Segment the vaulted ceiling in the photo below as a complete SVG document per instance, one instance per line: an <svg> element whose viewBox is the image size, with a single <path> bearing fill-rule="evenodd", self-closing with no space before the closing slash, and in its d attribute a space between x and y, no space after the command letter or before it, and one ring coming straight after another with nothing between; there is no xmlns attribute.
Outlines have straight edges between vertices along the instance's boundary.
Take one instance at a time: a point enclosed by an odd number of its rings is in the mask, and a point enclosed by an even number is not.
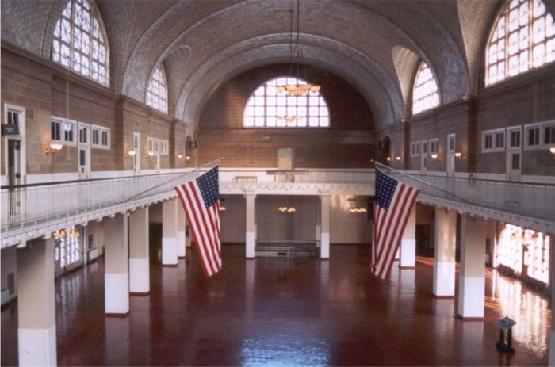
<svg viewBox="0 0 555 367"><path fill-rule="evenodd" d="M355 86L367 100L378 124L383 127L398 122L406 113L406 101L411 79L418 62L423 59L432 67L438 80L442 103L449 103L477 90L482 51L501 1L490 0L300 0L300 30L305 62L339 75ZM163 62L169 82L170 113L176 118L195 125L205 101L216 88L237 73L256 67L289 60L289 10L295 7L295 0L97 0L110 44L111 80L113 91L144 102L146 84L155 65ZM49 60L53 29L65 2L61 0L2 0L2 39ZM546 4L552 12L555 8L554 0L546 0Z"/></svg>

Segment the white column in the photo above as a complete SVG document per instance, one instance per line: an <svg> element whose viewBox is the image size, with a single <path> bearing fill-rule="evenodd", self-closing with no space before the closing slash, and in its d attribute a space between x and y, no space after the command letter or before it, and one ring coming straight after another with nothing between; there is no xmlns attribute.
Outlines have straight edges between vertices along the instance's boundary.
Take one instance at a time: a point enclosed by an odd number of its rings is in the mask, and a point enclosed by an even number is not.
<svg viewBox="0 0 555 367"><path fill-rule="evenodd" d="M118 214L113 218L109 218L104 222L106 247L105 248L105 313L108 315L126 315L129 311L129 259L128 236L128 217L126 213L124 214Z"/></svg>
<svg viewBox="0 0 555 367"><path fill-rule="evenodd" d="M178 202L177 205L178 206L177 211L177 252L178 258L186 258L186 223L185 212L180 202Z"/></svg>
<svg viewBox="0 0 555 367"><path fill-rule="evenodd" d="M465 215L463 215L461 219L461 268L459 284L458 315L464 318L484 318L484 303L485 281L484 277L485 255L485 221Z"/></svg>
<svg viewBox="0 0 555 367"><path fill-rule="evenodd" d="M457 216L456 212L443 209L435 208L435 223L434 228L435 232L434 239L435 243L434 254L434 268L433 295L441 297L450 297L454 296L455 282L455 262L456 240Z"/></svg>
<svg viewBox="0 0 555 367"><path fill-rule="evenodd" d="M330 209L331 195L320 195L321 203L321 222L320 245L320 259L328 259L330 254Z"/></svg>
<svg viewBox="0 0 555 367"><path fill-rule="evenodd" d="M149 212L148 207L138 209L130 213L129 218L129 291L133 294L148 294L150 290L149 243Z"/></svg>
<svg viewBox="0 0 555 367"><path fill-rule="evenodd" d="M162 266L177 266L178 262L177 242L178 214L178 206L179 204L177 199L172 199L163 202L163 227L162 250Z"/></svg>
<svg viewBox="0 0 555 367"><path fill-rule="evenodd" d="M246 201L246 258L255 258L256 235L255 212L255 203L256 195L251 193L245 195Z"/></svg>
<svg viewBox="0 0 555 367"><path fill-rule="evenodd" d="M17 302L18 324L18 357L20 366L56 366L57 361L56 352L55 294L54 245L53 239L29 241L27 247L17 251L17 273L18 295Z"/></svg>
<svg viewBox="0 0 555 367"><path fill-rule="evenodd" d="M403 268L415 268L415 225L416 209L416 205L414 205L408 218L407 224L402 237L401 241L399 259L400 257L399 266Z"/></svg>

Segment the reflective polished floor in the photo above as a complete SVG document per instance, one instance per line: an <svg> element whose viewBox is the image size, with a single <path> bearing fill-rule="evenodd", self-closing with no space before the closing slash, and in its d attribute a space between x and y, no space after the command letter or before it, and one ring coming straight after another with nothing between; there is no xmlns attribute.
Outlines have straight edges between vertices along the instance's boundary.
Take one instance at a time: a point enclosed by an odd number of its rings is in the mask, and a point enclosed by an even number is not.
<svg viewBox="0 0 555 367"><path fill-rule="evenodd" d="M487 270L485 319L481 321L465 321L455 317L456 299L437 299L432 296L432 264L430 259L419 259L415 270L398 270L396 264L390 281L377 281L368 272L368 246L332 246L330 261L304 258L261 258L245 261L242 246L224 245L224 263L222 273L211 280L204 279L195 254L191 253L175 269L153 265L151 269L152 292L147 296L131 296L129 317L104 317L104 286L102 261L59 278L56 285L58 362L62 365L233 365L258 366L395 365L547 365L551 315L546 298L512 279ZM2 365L17 365L16 304L2 312ZM494 347L498 335L495 325L496 320L506 315L518 321L513 333L516 353L510 357L498 353Z"/></svg>

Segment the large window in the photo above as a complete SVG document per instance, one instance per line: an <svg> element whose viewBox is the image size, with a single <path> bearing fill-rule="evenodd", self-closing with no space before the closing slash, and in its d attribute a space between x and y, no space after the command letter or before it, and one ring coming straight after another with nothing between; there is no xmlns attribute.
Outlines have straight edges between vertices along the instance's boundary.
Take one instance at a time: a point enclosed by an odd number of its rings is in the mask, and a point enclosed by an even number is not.
<svg viewBox="0 0 555 367"><path fill-rule="evenodd" d="M555 28L552 15L546 12L544 3L540 0L512 0L505 5L499 15L489 39L486 52L486 62L485 85L489 85L551 62L555 61Z"/></svg>
<svg viewBox="0 0 555 367"><path fill-rule="evenodd" d="M416 114L435 107L439 105L439 95L438 86L432 71L430 67L425 62L421 62L416 74L412 95L412 113Z"/></svg>
<svg viewBox="0 0 555 367"><path fill-rule="evenodd" d="M321 96L319 91L310 91L306 95L298 96L290 96L286 94L279 93L275 87L279 85L292 85L296 84L303 85L307 82L293 78L289 78L283 77L270 80L259 86L251 96L248 101L244 111L243 124L244 128L279 128L330 127L330 122L328 108L323 96Z"/></svg>
<svg viewBox="0 0 555 367"><path fill-rule="evenodd" d="M167 94L167 86L165 74L163 69L159 64L154 70L148 84L146 98L146 103L153 108L160 111L164 113L168 113Z"/></svg>
<svg viewBox="0 0 555 367"><path fill-rule="evenodd" d="M61 17L56 24L52 46L52 60L84 76L107 86L109 85L109 59L107 42L99 12L89 0L68 0L66 4Z"/></svg>

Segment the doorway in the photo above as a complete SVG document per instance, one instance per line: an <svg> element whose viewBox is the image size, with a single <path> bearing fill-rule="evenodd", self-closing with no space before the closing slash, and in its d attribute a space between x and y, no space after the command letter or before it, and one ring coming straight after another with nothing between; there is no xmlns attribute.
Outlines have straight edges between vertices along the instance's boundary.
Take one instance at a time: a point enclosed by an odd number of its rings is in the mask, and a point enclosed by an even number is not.
<svg viewBox="0 0 555 367"><path fill-rule="evenodd" d="M8 191L8 201L7 210L10 223L18 222L23 214L23 210L25 206L22 189L17 186L25 184L26 165L25 142L25 108L6 104L4 112L4 123L9 126L2 130L6 132L4 143L4 147L5 165L7 173L6 182L10 187Z"/></svg>
<svg viewBox="0 0 555 367"><path fill-rule="evenodd" d="M135 154L133 157L133 170L135 174L141 173L140 172L141 155L140 136L140 132L133 132L133 152L134 150Z"/></svg>
<svg viewBox="0 0 555 367"><path fill-rule="evenodd" d="M520 181L521 177L522 149L522 126L515 126L507 128L507 160L506 164L507 170L507 181Z"/></svg>
<svg viewBox="0 0 555 367"><path fill-rule="evenodd" d="M446 168L447 172L447 176L454 176L455 170L455 164L456 142L456 138L455 134L451 134L447 135L447 164Z"/></svg>
<svg viewBox="0 0 555 367"><path fill-rule="evenodd" d="M424 140L422 141L421 142L421 173L423 174L427 173L428 165L428 155L429 157L428 150L428 141Z"/></svg>
<svg viewBox="0 0 555 367"><path fill-rule="evenodd" d="M90 159L91 153L91 149L90 132L91 128L89 124L85 124L79 123L78 126L79 135L78 148L78 169L79 179L86 179L90 178L91 168Z"/></svg>

